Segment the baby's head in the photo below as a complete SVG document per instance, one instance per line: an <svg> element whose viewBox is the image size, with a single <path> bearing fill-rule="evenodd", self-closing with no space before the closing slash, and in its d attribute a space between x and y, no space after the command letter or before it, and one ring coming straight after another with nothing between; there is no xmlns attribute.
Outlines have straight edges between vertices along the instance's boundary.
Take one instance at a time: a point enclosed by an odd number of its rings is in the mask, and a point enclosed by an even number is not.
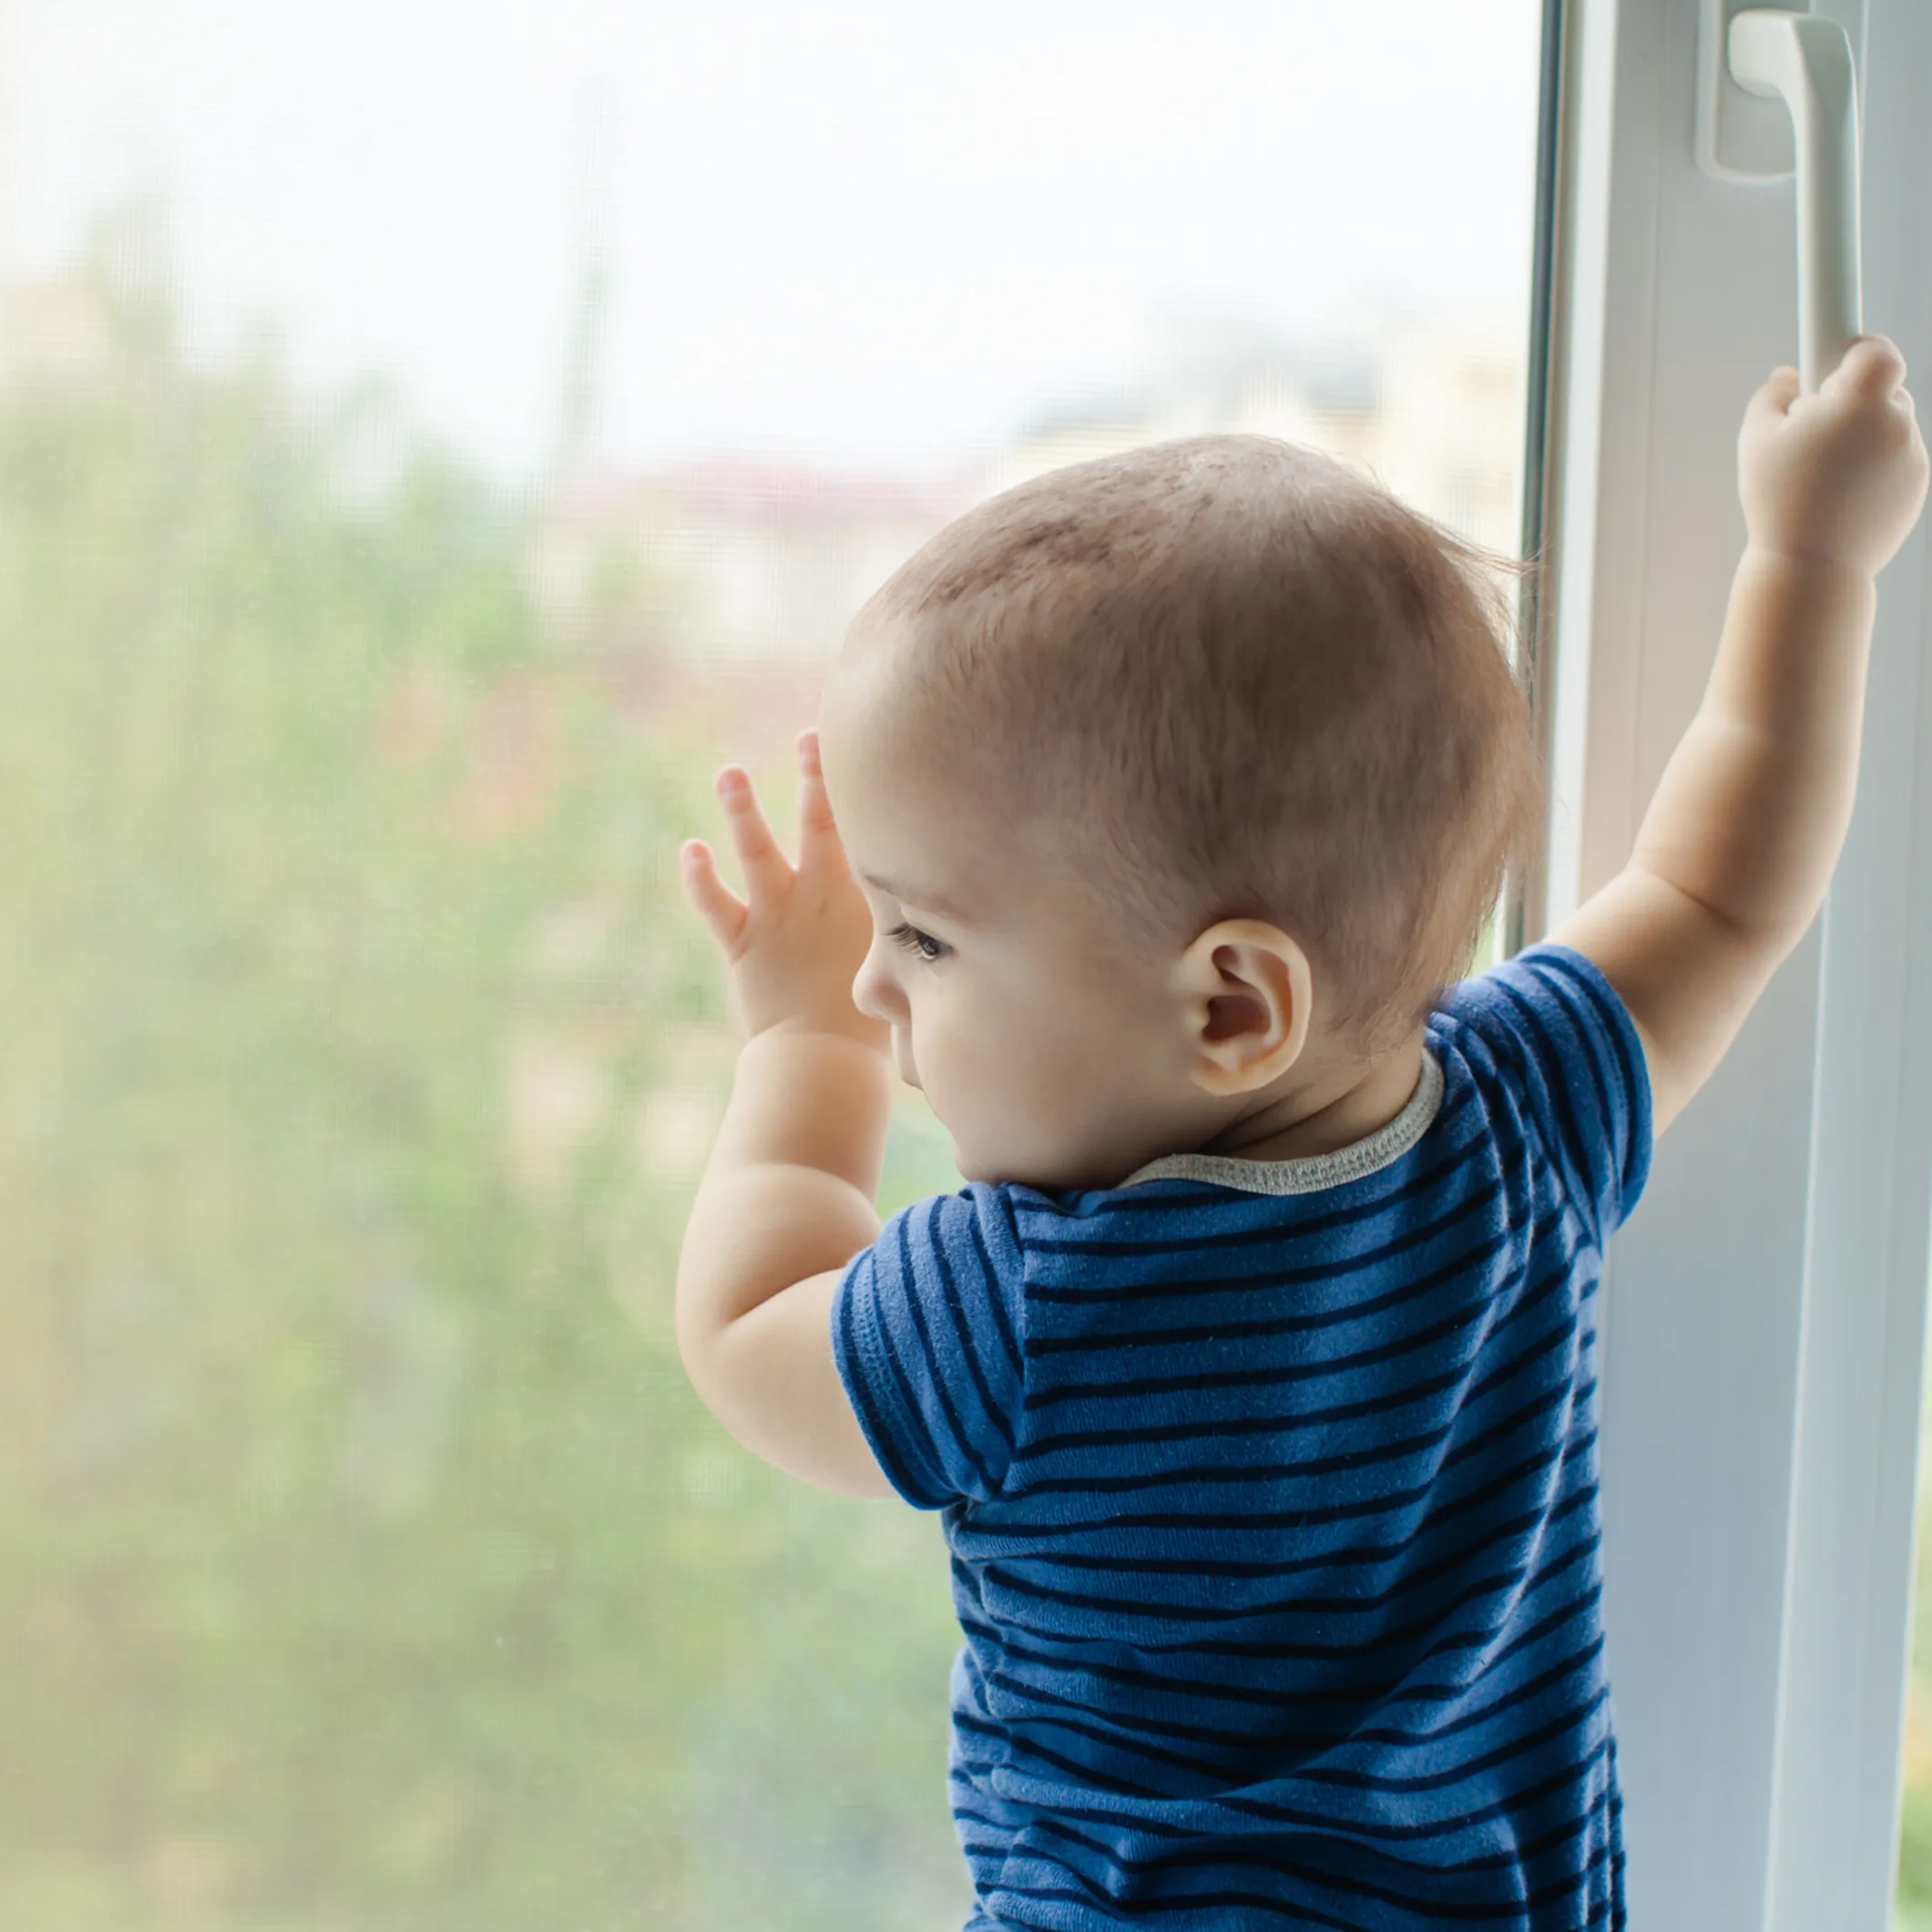
<svg viewBox="0 0 1932 1932"><path fill-rule="evenodd" d="M1210 435L1158 445L1047 474L975 507L925 545L863 608L827 680L819 726L827 792L878 928L853 993L861 1008L892 1022L902 1073L924 1086L965 1178L1104 1188L1164 1152L1236 1150L1326 1106L1415 1047L1438 992L1467 970L1507 868L1537 856L1543 788L1526 700L1507 661L1508 601L1483 567L1501 565L1327 455L1260 435Z"/></svg>

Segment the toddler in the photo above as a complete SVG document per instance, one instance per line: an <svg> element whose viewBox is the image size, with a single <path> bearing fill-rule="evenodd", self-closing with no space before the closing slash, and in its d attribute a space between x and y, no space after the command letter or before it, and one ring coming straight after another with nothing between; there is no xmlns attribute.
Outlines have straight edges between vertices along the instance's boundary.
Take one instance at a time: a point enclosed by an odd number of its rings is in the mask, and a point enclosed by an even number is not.
<svg viewBox="0 0 1932 1932"><path fill-rule="evenodd" d="M1783 368L1751 400L1738 445L1747 537L1708 694L1661 780L1627 867L1544 942L1464 979L1507 867L1536 864L1544 793L1526 702L1504 655L1508 610L1473 549L1331 458L1262 436L1198 436L1058 471L978 506L912 557L857 616L801 748L800 863L776 847L740 767L718 776L747 897L727 892L701 840L685 845L687 889L724 954L748 1041L678 1267L677 1339L696 1390L734 1436L809 1483L942 1511L964 1643L951 1674L950 1801L985 1927L1622 1927L1621 1804L1600 1618L1595 1296L1604 1245L1640 1199L1658 1135L1702 1085L1823 900L1851 812L1876 577L1920 515L1929 467L1896 345L1861 336L1814 396ZM892 1073L925 1089L966 1185L879 1221L874 1210Z"/></svg>

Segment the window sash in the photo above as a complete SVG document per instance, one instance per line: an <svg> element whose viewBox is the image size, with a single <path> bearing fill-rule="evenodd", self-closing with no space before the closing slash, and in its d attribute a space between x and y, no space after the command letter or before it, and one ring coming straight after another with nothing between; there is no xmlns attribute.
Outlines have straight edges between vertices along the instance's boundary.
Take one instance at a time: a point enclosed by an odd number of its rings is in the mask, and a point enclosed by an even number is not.
<svg viewBox="0 0 1932 1932"><path fill-rule="evenodd" d="M1720 1068L1660 1146L1644 1201L1607 1259L1600 1320L1605 1629L1622 1783L1630 1920L1651 1932L1888 1927L1895 1888L1927 1286L1932 1254L1932 1006L1910 994L1932 987L1932 646L1924 521L1881 578L1855 813L1824 915L1775 976ZM1734 184L1703 176L1693 160L1696 8L1672 0L1562 0L1562 90L1544 496L1525 526L1546 530L1557 573L1539 616L1538 706L1553 770L1550 866L1525 907L1525 935L1545 933L1623 865L1661 771L1703 694L1745 530L1735 488L1735 440L1745 401L1775 364L1797 361L1793 183ZM1932 12L1919 0L1829 0L1813 8L1849 31L1861 91L1865 328L1899 342L1917 392L1932 398L1932 256L1924 246L1923 182L1932 179Z"/></svg>

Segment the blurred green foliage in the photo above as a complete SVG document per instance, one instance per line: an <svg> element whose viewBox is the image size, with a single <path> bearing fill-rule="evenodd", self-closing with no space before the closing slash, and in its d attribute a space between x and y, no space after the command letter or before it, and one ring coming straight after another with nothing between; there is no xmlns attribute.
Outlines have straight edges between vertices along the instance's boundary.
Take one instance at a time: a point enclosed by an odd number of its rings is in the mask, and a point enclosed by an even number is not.
<svg viewBox="0 0 1932 1932"><path fill-rule="evenodd" d="M63 353L21 362L0 400L0 862L5 880L0 1332L1 1925L46 1932L491 1932L957 1927L970 1902L945 1794L947 1666L957 1643L936 1517L824 1495L767 1469L725 1436L686 1385L671 1338L671 1280L696 1165L656 1175L644 1127L667 1099L708 1137L725 1101L733 1045L714 950L679 891L676 846L710 826L715 747L683 721L635 716L547 629L526 585L533 509L503 501L371 389L321 413L294 403L267 345L212 370L189 355L150 230L137 210L109 220L67 289ZM944 1137L898 1126L881 1211L956 1184ZM531 1138L553 1091L575 1094L566 1130Z"/></svg>
<svg viewBox="0 0 1932 1932"><path fill-rule="evenodd" d="M1932 1498L1932 1454L1922 1449L1918 1487L1919 1521L1914 1560L1909 1694L1906 1725L1903 1793L1896 1905L1894 1924L1899 1932L1932 1932L1932 1538L1927 1534L1927 1519Z"/></svg>

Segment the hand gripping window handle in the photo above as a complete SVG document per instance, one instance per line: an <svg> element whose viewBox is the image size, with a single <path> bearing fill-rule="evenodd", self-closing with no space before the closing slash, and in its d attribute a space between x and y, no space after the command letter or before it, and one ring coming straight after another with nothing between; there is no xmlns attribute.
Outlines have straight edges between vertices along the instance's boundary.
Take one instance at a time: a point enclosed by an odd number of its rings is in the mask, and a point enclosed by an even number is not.
<svg viewBox="0 0 1932 1932"><path fill-rule="evenodd" d="M1698 161L1706 172L1730 179L1779 179L1795 170L1800 391L1813 394L1863 330L1860 248L1860 169L1855 75L1849 37L1840 24L1804 12L1736 6L1722 0L1706 0L1700 43ZM1770 102L1781 97L1789 118L1743 97L1735 91ZM1712 56L1720 45L1724 54L1722 67Z"/></svg>

